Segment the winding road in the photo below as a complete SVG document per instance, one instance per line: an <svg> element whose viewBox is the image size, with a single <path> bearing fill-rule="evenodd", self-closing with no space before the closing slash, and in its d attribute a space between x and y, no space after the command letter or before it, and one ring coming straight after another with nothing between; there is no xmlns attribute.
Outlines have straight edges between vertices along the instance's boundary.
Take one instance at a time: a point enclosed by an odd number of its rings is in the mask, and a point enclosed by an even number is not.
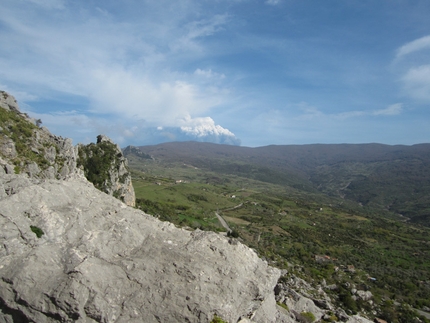
<svg viewBox="0 0 430 323"><path fill-rule="evenodd" d="M216 211L215 213L216 215L221 224L227 231L227 232L231 232L232 230L228 225L226 221L223 219L221 215L219 215Z"/></svg>
<svg viewBox="0 0 430 323"><path fill-rule="evenodd" d="M216 215L221 224L227 231L228 232L232 232L232 230L228 225L227 223L220 214L217 213L219 212L215 212ZM241 207L243 204L244 203L240 203L240 204L236 206L226 210L224 211L231 210Z"/></svg>

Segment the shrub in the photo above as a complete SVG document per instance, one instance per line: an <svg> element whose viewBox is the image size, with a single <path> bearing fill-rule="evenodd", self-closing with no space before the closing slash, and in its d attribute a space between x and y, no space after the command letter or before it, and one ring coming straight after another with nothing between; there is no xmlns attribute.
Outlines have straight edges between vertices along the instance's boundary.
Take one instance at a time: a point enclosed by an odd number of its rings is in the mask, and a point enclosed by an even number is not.
<svg viewBox="0 0 430 323"><path fill-rule="evenodd" d="M283 308L288 311L289 311L289 307L284 303L282 303L278 302L277 305Z"/></svg>
<svg viewBox="0 0 430 323"><path fill-rule="evenodd" d="M229 322L225 321L216 315L215 314L211 322L212 323L227 323Z"/></svg>
<svg viewBox="0 0 430 323"><path fill-rule="evenodd" d="M31 231L35 233L37 237L37 238L41 238L44 233L43 230L35 226L30 226Z"/></svg>
<svg viewBox="0 0 430 323"><path fill-rule="evenodd" d="M238 231L234 230L230 231L228 231L227 234L228 237L238 238L239 236L239 235Z"/></svg>
<svg viewBox="0 0 430 323"><path fill-rule="evenodd" d="M301 315L300 316L301 322L307 323L311 323L315 321L316 318L312 312L303 312L299 314Z"/></svg>
<svg viewBox="0 0 430 323"><path fill-rule="evenodd" d="M120 161L120 156L118 156L115 144L108 142L101 142L97 144L92 143L86 146L79 146L79 152L78 167L83 166L85 175L88 180L93 183L95 187L102 191L105 191L110 188L105 186L110 178L110 172L111 168L119 167Z"/></svg>

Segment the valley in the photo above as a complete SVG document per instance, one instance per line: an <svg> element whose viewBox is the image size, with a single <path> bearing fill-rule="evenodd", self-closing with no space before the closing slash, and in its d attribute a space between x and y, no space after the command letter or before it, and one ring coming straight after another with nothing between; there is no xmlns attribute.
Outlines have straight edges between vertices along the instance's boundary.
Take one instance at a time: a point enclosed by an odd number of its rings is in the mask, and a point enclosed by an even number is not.
<svg viewBox="0 0 430 323"><path fill-rule="evenodd" d="M237 157L233 150L242 147L215 147L226 150L217 153L200 143L174 143L155 147L128 148L124 150L131 169L138 208L163 220L169 221L192 230L196 229L226 232L216 215L220 214L232 230L229 234L236 236L256 251L271 264L307 281L315 286L323 284L336 286L331 294L334 300L351 314L360 312L370 317L381 317L391 322L408 322L413 308L428 310L430 306L430 245L429 228L421 224L408 222L396 212L381 206L383 202L394 198L399 208L408 207L398 201L407 198L407 192L415 183L406 183L411 187L395 185L389 181L391 190L381 190L376 179L376 187L364 188L372 183L369 174L383 174L381 167L385 169L386 176L399 179L400 171L394 176L390 170L395 168L408 169L408 161L398 162L397 158L394 166L383 161L368 163L352 161L317 166L312 176L307 175L311 166L284 163L281 170L280 162L269 160L264 164L248 162L261 158L249 154L245 157ZM355 289L370 291L372 295L371 300L364 300L351 293ZM373 197L366 203L346 197L362 196L364 191ZM334 193L340 187L361 187L355 191L343 189L344 198ZM414 215L423 211L414 206ZM411 176L415 168L411 168L407 176ZM378 195L372 194L371 189L379 191ZM168 145L181 147L168 149ZM424 173L420 183L426 181ZM417 169L425 166L424 160ZM400 191L404 196L396 197Z"/></svg>

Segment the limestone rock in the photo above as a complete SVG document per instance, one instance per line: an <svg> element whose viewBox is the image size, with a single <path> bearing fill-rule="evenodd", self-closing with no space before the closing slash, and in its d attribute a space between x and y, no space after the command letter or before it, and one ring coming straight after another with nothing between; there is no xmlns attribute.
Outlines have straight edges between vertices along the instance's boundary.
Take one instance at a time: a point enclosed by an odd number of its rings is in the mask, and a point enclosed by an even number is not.
<svg viewBox="0 0 430 323"><path fill-rule="evenodd" d="M358 315L350 316L346 314L344 310L335 306L329 296L324 291L322 287L327 287L325 280L319 287L315 288L302 279L292 274L287 274L281 278L280 282L276 286L274 290L275 294L275 298L278 303L285 304L293 315L296 321L302 321L301 314L305 312L309 312L313 314L317 320L317 321L321 319L329 320L333 312L340 322L357 323L369 323L370 321Z"/></svg>
<svg viewBox="0 0 430 323"><path fill-rule="evenodd" d="M8 93L4 91L0 91L0 107L1 107L9 111L14 111L18 112L20 111L16 100L13 96Z"/></svg>
<svg viewBox="0 0 430 323"><path fill-rule="evenodd" d="M373 297L372 293L369 291L358 290L357 292L357 296L364 301L368 301L372 299Z"/></svg>
<svg viewBox="0 0 430 323"><path fill-rule="evenodd" d="M131 175L128 169L128 161L123 155L120 147L111 141L107 136L99 135L96 144L92 143L88 145L77 145L79 157L78 164L83 168L86 178L93 183L95 187L108 194L117 197L126 204L130 206L135 206L135 193L132 184Z"/></svg>
<svg viewBox="0 0 430 323"><path fill-rule="evenodd" d="M9 159L14 159L17 155L16 149L13 140L9 138L6 136L1 136L3 137L1 141L0 139L0 151L1 151L3 156Z"/></svg>
<svg viewBox="0 0 430 323"><path fill-rule="evenodd" d="M93 157L83 152L83 148L93 147L109 147L108 151L101 149L101 153L108 157L110 164L105 162L106 158L103 159L105 172L103 181L99 185L92 179L95 186L106 193L115 196L131 207L135 205L135 195L126 159L122 154L121 149L105 136L100 135L96 145L92 144L87 146L81 145L74 147L71 139L52 135L46 127L39 127L41 122L30 118L25 114L20 112L18 105L14 97L3 91L0 91L0 112L5 116L0 126L0 155L6 162L0 165L4 168L7 166L9 174L11 168L32 178L49 179L63 179L84 177L84 171L88 179L88 169L91 168L87 164L88 158ZM94 166L93 160L90 160L90 166ZM79 166L83 166L83 170Z"/></svg>
<svg viewBox="0 0 430 323"><path fill-rule="evenodd" d="M23 173L34 178L54 178L63 179L75 176L83 176L82 172L76 167L76 154L71 140L56 136L52 134L45 128L40 128L37 126L38 122L28 117L25 113L21 113L14 97L3 91L0 91L0 113L3 114L0 135L0 155L9 165L13 165L17 172Z"/></svg>
<svg viewBox="0 0 430 323"><path fill-rule="evenodd" d="M0 322L210 322L215 314L229 322L236 322L242 319L249 319L253 322L291 322L276 309L273 290L279 276L279 270L271 267L257 256L255 252L240 243L230 243L229 239L217 233L179 229L169 223L160 221L136 209L128 207L116 199L97 190L84 179L54 180L40 180L19 175L3 173L0 177L0 185L3 189L0 200L0 307ZM39 239L33 231L37 227L43 234Z"/></svg>

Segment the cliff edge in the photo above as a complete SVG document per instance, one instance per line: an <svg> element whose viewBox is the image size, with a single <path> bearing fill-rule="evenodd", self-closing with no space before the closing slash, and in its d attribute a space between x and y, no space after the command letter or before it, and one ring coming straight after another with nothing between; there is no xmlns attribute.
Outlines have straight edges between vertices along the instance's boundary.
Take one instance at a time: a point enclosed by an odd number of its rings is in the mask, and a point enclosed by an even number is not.
<svg viewBox="0 0 430 323"><path fill-rule="evenodd" d="M250 249L235 240L230 240L220 234L200 231L187 231L126 206L116 199L97 190L87 181L80 179L70 179L66 181L47 180L40 183L31 178L2 172L0 176L0 224L2 231L0 238L0 322L210 322L215 314L229 322L237 322L242 319L250 319L256 322L282 322L276 306L273 290L279 276L279 270L269 266Z"/></svg>
<svg viewBox="0 0 430 323"><path fill-rule="evenodd" d="M258 257L255 252L238 241L213 232L189 231L159 220L127 205L133 205L134 197L127 162L118 146L105 136L99 136L96 144L72 146L71 140L52 135L46 128L40 127L41 121L32 119L20 112L16 100L5 92L0 92L0 228L0 323L21 322L118 322L196 322L265 323L277 322L282 323L341 320L350 323L372 323L359 316L349 316L343 311L335 309L322 289L314 291L303 281L292 276L278 283L281 272ZM306 297L294 291L304 286ZM318 299L311 299L309 294L318 295Z"/></svg>
<svg viewBox="0 0 430 323"><path fill-rule="evenodd" d="M33 119L26 114L21 112L15 98L4 91L0 91L0 165L9 173L22 173L32 178L47 179L66 179L72 177L80 177L84 176L100 190L119 199L129 206L135 206L135 195L126 159L123 155L120 148L104 135L97 136L97 144L84 145L80 144L74 147L71 139L61 137L51 134L46 127L41 127L42 121Z"/></svg>
<svg viewBox="0 0 430 323"><path fill-rule="evenodd" d="M115 183L120 182L126 187L132 183L124 180L128 173L125 161L117 146L106 137L100 135L96 144L73 147L70 140L52 135L35 120L20 112L15 100L5 92L1 92L0 111L0 251L0 322L210 322L217 316L228 322L291 322L290 318L282 314L277 307L273 291L281 272L267 265L255 252L237 241L212 232L188 231L157 219L127 205L95 188L103 189L125 201L123 193ZM90 183L84 175L96 184Z"/></svg>

